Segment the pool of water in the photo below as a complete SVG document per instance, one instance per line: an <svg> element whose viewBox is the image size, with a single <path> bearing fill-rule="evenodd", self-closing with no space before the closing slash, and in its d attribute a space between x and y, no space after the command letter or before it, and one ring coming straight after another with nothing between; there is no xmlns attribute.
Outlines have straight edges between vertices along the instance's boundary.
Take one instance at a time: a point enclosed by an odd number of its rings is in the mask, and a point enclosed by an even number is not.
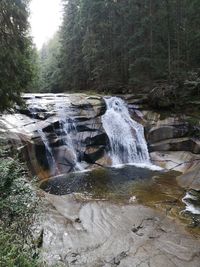
<svg viewBox="0 0 200 267"><path fill-rule="evenodd" d="M40 186L46 193L57 195L76 194L81 195L81 199L90 200L104 200L113 202L119 204L140 204L161 210L163 210L168 216L177 217L187 225L200 226L200 193L196 191L190 191L188 192L177 184L176 177L181 174L175 171L155 170L129 165L124 165L117 168L100 168L88 171L71 173L66 175L59 176L43 181Z"/></svg>
<svg viewBox="0 0 200 267"><path fill-rule="evenodd" d="M177 185L176 180L177 172L173 171L167 172L164 170L160 171L147 168L136 167L136 166L125 165L118 168L100 168L85 172L77 172L52 178L45 181L41 184L41 188L48 193L58 195L64 195L72 193L81 193L87 196L89 196L95 199L104 199L116 201L130 201L130 198L135 199L140 202L144 202L170 199L171 201L182 197L185 191Z"/></svg>

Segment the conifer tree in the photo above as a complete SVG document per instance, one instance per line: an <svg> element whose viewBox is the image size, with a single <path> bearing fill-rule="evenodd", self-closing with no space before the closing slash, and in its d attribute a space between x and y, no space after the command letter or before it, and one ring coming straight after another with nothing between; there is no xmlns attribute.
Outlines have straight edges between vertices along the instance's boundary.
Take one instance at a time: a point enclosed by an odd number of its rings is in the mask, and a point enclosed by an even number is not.
<svg viewBox="0 0 200 267"><path fill-rule="evenodd" d="M29 36L28 27L29 29L28 20L28 2L30 1L24 0L1 0L0 3L0 110L3 110L12 106L12 104L20 102L20 93L26 90L31 80L33 75L33 71L31 63L31 59L33 55L33 48Z"/></svg>

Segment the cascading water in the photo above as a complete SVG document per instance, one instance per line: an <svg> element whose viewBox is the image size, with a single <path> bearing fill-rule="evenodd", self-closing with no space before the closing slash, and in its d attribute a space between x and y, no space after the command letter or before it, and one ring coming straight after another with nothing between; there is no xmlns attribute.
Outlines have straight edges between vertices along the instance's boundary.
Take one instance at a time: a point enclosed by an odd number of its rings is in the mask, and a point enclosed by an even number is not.
<svg viewBox="0 0 200 267"><path fill-rule="evenodd" d="M52 170L56 170L55 165L56 167L56 164L51 147L50 148L49 142L46 135L42 129L43 128L38 127L37 122L36 124L36 129L45 147L47 161L49 166ZM31 101L28 107L30 112L31 113L33 118L35 118L35 100L36 102L35 96L32 96Z"/></svg>
<svg viewBox="0 0 200 267"><path fill-rule="evenodd" d="M102 120L103 126L108 136L110 143L111 150L110 155L112 160L112 164L114 165L126 163L145 163L149 164L150 160L146 142L144 135L144 130L143 126L132 119L131 118L127 107L123 100L117 97L112 97L105 100L107 108L106 113L102 116Z"/></svg>
<svg viewBox="0 0 200 267"><path fill-rule="evenodd" d="M63 132L63 134L64 138L62 139L64 144L71 152L73 156L72 157L74 161L73 166L74 164L74 170L82 170L82 167L78 161L77 153L75 147L75 145L73 141L72 134L72 132L75 136L77 132L75 123L73 119L68 118L66 114L68 113L67 110L66 103L63 98L58 101L58 99L55 99L55 102L56 112L59 118L59 123L61 132Z"/></svg>

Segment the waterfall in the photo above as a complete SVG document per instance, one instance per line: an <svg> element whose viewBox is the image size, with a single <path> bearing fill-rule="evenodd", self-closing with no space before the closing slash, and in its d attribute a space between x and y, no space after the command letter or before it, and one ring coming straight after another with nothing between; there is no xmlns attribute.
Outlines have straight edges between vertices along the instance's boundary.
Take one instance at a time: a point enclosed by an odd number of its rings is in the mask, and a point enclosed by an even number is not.
<svg viewBox="0 0 200 267"><path fill-rule="evenodd" d="M142 125L131 119L128 109L126 106L125 102L121 99L117 97L112 97L105 100L107 108L106 113L102 116L102 120L103 126L108 136L110 143L111 150L110 155L112 160L112 164L114 165L126 163L150 163L150 160L146 142L144 135L144 129Z"/></svg>
<svg viewBox="0 0 200 267"><path fill-rule="evenodd" d="M46 154L49 167L50 165L51 167L51 163L53 163L52 169L53 168L54 170L55 162L55 161L52 150L50 147L49 142L46 135L43 131L42 129L37 127L37 131L39 135L40 136L43 143L45 147Z"/></svg>
<svg viewBox="0 0 200 267"><path fill-rule="evenodd" d="M73 156L74 163L74 170L81 170L83 169L78 160L77 152L76 151L74 142L72 136L77 134L76 126L75 121L67 116L68 111L66 105L66 103L63 98L58 100L58 97L55 101L56 112L58 116L59 120L60 129L63 134L64 138L62 140L64 144L71 152Z"/></svg>
<svg viewBox="0 0 200 267"><path fill-rule="evenodd" d="M46 156L48 163L48 164L51 169L51 170L55 170L56 168L55 169L56 164L51 147L50 147L48 139L46 135L41 127L38 127L37 122L36 125L36 129L45 147ZM35 103L36 101L35 96L32 96L31 101L28 107L29 110L33 118L35 118L35 113L36 113L35 109L36 103Z"/></svg>

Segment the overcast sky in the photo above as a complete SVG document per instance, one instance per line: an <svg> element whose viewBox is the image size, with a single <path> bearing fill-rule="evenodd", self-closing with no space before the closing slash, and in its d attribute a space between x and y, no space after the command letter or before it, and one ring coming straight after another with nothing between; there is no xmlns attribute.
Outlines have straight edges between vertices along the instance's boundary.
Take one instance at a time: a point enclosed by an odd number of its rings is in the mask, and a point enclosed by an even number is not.
<svg viewBox="0 0 200 267"><path fill-rule="evenodd" d="M62 7L61 0L31 0L30 8L31 12L30 20L31 28L31 34L38 49L40 49L45 42L50 39L57 30L58 29L60 24L61 24L62 12L61 13Z"/></svg>

